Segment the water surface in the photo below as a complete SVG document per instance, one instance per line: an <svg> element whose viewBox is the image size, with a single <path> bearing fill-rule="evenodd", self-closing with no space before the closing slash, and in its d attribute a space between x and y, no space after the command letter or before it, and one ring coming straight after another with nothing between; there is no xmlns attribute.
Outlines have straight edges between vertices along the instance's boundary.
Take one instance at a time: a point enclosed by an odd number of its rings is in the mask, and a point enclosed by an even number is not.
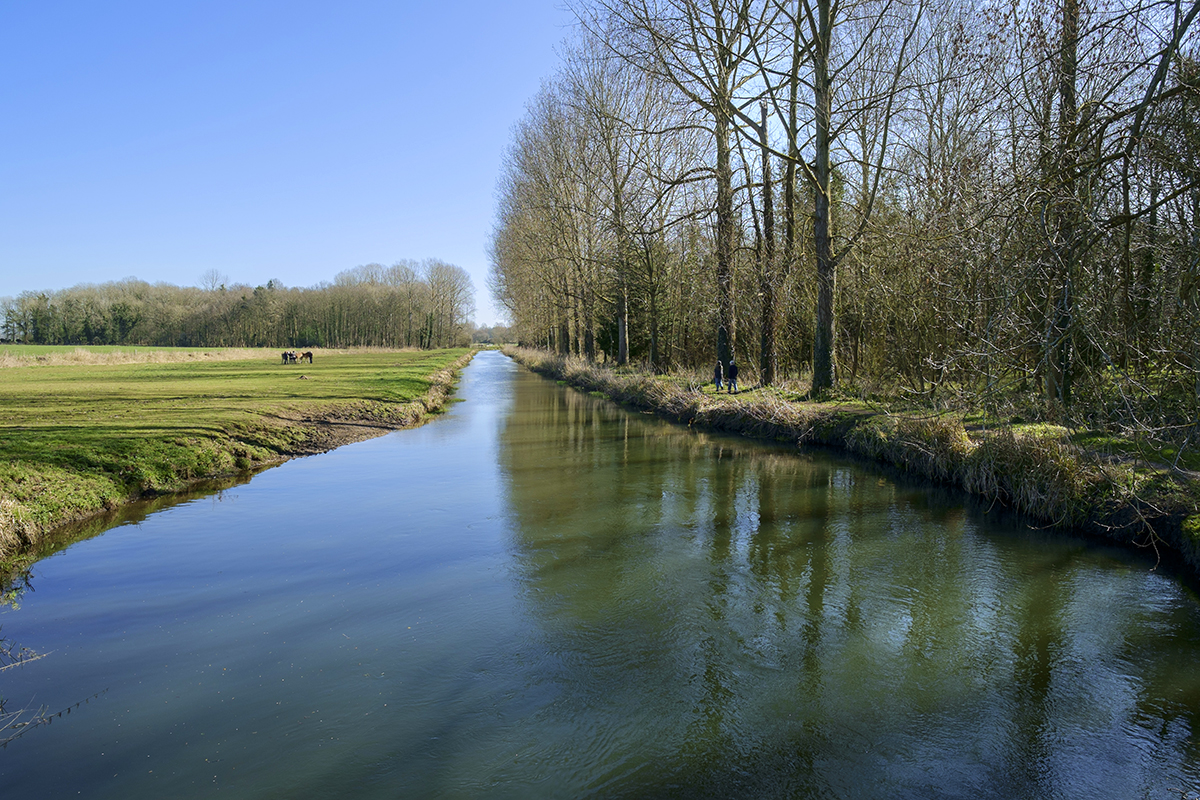
<svg viewBox="0 0 1200 800"><path fill-rule="evenodd" d="M552 384L489 351L465 370L457 405L433 423L271 469L246 484L156 513L40 561L19 609L0 613L2 635L49 656L0 676L6 703L64 708L95 698L0 750L0 777L8 791L48 797L300 797L991 797L1164 798L1199 792L1200 608L1191 592L1127 554L1028 529L940 490L909 486L835 457L697 433Z"/></svg>

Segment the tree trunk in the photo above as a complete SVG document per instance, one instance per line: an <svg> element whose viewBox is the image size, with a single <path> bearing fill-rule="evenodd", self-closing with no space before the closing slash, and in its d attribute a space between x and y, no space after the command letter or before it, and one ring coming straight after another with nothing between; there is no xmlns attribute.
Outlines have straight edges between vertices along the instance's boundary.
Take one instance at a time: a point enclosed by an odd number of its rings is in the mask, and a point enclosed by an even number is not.
<svg viewBox="0 0 1200 800"><path fill-rule="evenodd" d="M761 120L760 129L763 168L763 242L760 267L761 317L761 340L760 363L761 385L772 386L776 380L776 316L775 289L776 285L775 264L774 203L769 149L767 142L767 106L764 101L760 107Z"/></svg>
<svg viewBox="0 0 1200 800"><path fill-rule="evenodd" d="M1052 260L1056 273L1051 290L1053 305L1046 343L1048 360L1045 389L1047 405L1053 415L1056 408L1064 410L1070 405L1072 374L1071 340L1074 326L1074 307L1073 286L1075 270L1078 205L1076 185L1077 157L1076 149L1078 145L1076 86L1079 8L1077 0L1063 0L1061 55L1059 82L1059 115L1058 206Z"/></svg>
<svg viewBox="0 0 1200 800"><path fill-rule="evenodd" d="M728 118L723 106L715 111L717 205L716 210L716 273L718 310L717 355L726 371L734 354L736 342L736 312L733 300L734 291L733 282L733 234L734 230L732 176Z"/></svg>
<svg viewBox="0 0 1200 800"><path fill-rule="evenodd" d="M778 285L788 286L795 267L799 229L796 218L796 164L799 158L798 134L799 72L803 59L798 19L793 30L793 55L788 87L788 120L787 124L788 154L784 169L784 227L783 254ZM797 378L801 373L803 357L797 367Z"/></svg>
<svg viewBox="0 0 1200 800"><path fill-rule="evenodd" d="M617 365L622 366L628 362L628 281L629 263L631 255L627 232L624 221L624 209L622 185L615 154L610 157L609 165L613 190L613 223L617 239L617 263L616 267L618 284L617 321L618 344Z"/></svg>
<svg viewBox="0 0 1200 800"><path fill-rule="evenodd" d="M661 357L659 343L659 310L657 277L655 273L654 258L654 249L650 247L645 249L646 267L646 273L648 288L650 351L650 361L653 370L657 373L662 371Z"/></svg>
<svg viewBox="0 0 1200 800"><path fill-rule="evenodd" d="M830 153L831 85L829 74L829 53L832 24L830 13L830 0L818 0L818 39L813 50L813 76L816 136L813 170L816 182L813 227L817 271L818 291L814 338L812 391L816 392L833 387L835 378L834 345L834 294L836 286L836 265L833 259L830 237Z"/></svg>
<svg viewBox="0 0 1200 800"><path fill-rule="evenodd" d="M589 362L595 362L596 356L593 306L594 302L590 287L585 295L584 316L584 338L583 342L584 354Z"/></svg>
<svg viewBox="0 0 1200 800"><path fill-rule="evenodd" d="M1137 324L1138 338L1143 340L1154 327L1152 323L1153 304L1152 300L1157 294L1154 289L1157 269L1159 216L1158 211L1158 204L1160 192L1159 178L1155 169L1150 176L1150 210L1145 244L1138 283Z"/></svg>
<svg viewBox="0 0 1200 800"><path fill-rule="evenodd" d="M596 357L594 321L595 317L595 281L593 273L586 282L586 287L583 292L584 340L583 344L585 356L589 362L595 362ZM589 223L585 229L585 264L594 265L595 252L592 227ZM590 199L585 195L585 212L590 215L591 211Z"/></svg>
<svg viewBox="0 0 1200 800"><path fill-rule="evenodd" d="M571 353L571 348L569 328L569 317L565 307L560 310L558 330L558 353L568 357Z"/></svg>
<svg viewBox="0 0 1200 800"><path fill-rule="evenodd" d="M617 362L618 366L625 365L628 361L628 293L623 281L619 288L617 321L618 333L618 343Z"/></svg>

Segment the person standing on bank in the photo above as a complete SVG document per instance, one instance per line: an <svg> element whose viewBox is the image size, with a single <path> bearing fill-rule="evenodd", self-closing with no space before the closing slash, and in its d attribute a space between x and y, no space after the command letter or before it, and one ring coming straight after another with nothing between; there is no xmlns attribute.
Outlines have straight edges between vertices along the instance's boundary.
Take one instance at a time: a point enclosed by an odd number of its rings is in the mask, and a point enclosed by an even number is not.
<svg viewBox="0 0 1200 800"><path fill-rule="evenodd" d="M713 379L715 384L715 391L719 392L722 387L723 375L722 364L718 358L713 375Z"/></svg>
<svg viewBox="0 0 1200 800"><path fill-rule="evenodd" d="M738 367L733 359L731 359L729 366L727 383L729 388L730 393L737 393L737 385Z"/></svg>

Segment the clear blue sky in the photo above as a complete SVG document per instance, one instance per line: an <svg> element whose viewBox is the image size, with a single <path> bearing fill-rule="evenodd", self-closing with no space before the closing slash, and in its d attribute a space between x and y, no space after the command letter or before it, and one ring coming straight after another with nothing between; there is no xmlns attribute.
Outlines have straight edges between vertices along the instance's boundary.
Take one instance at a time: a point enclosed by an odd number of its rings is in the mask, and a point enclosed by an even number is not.
<svg viewBox="0 0 1200 800"><path fill-rule="evenodd" d="M556 0L343 0L313 3L306 0L108 0L0 0L0 296L134 277L195 286L213 267L237 282L259 285L274 277L289 286L311 286L359 264L436 257L466 268L476 285L479 323L498 319L485 285L495 188L501 157L526 103L555 68L559 43L569 35L572 18Z"/></svg>

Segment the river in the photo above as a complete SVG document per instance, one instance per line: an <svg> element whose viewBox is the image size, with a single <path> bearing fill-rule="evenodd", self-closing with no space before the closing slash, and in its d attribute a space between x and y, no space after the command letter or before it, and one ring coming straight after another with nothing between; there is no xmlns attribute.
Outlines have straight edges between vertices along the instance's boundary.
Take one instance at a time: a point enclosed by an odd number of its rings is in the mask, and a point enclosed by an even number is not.
<svg viewBox="0 0 1200 800"><path fill-rule="evenodd" d="M0 674L7 711L27 705L66 712L0 749L0 784L14 797L417 798L643 797L836 798L1178 798L1200 794L1200 605L1193 593L1140 557L1029 526L950 492L903 482L831 455L701 433L612 405L530 374L497 352L483 352L465 369L454 406L433 423L282 465L235 487L120 525L37 563L19 608L0 611L0 635L46 657Z"/></svg>

